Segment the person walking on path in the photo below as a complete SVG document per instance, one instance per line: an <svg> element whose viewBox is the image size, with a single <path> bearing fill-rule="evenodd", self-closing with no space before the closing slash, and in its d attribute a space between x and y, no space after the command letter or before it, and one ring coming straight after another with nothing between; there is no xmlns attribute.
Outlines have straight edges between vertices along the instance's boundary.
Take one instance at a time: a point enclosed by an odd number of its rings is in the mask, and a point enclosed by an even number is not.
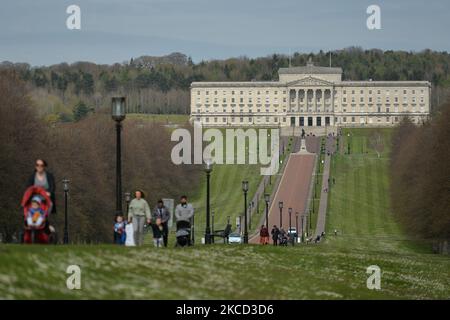
<svg viewBox="0 0 450 320"><path fill-rule="evenodd" d="M170 218L170 213L168 209L166 208L162 199L160 199L157 204L155 208L153 213L153 217L152 226L156 224L162 235L164 247L167 247L168 241L168 222Z"/></svg>
<svg viewBox="0 0 450 320"><path fill-rule="evenodd" d="M139 246L143 244L144 232L144 225L147 219L147 224L151 224L151 214L149 206L145 199L145 195L142 190L136 190L135 193L135 198L130 202L129 206L128 217L128 221L133 224L134 235L135 245Z"/></svg>
<svg viewBox="0 0 450 320"><path fill-rule="evenodd" d="M260 244L265 245L267 245L269 242L269 233L268 228L264 225L262 225L260 229Z"/></svg>
<svg viewBox="0 0 450 320"><path fill-rule="evenodd" d="M53 174L47 170L47 166L48 166L46 161L42 159L36 159L35 164L35 169L33 173L29 178L26 187L34 186L41 187L47 191L47 194L50 198L52 202L52 206L51 211L52 214L56 214L55 190L55 180Z"/></svg>
<svg viewBox="0 0 450 320"><path fill-rule="evenodd" d="M275 225L274 225L272 230L271 231L272 238L273 242L273 245L276 246L278 245L278 240L280 232L277 226Z"/></svg>

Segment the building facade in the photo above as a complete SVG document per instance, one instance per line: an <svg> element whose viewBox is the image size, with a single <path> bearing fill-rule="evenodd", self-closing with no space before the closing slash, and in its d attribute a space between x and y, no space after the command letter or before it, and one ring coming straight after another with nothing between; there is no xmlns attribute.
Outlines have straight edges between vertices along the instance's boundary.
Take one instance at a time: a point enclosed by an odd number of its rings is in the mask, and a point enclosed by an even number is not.
<svg viewBox="0 0 450 320"><path fill-rule="evenodd" d="M392 126L399 122L402 117L407 115L416 123L420 123L428 117L430 110L431 84L427 81L342 81L342 68L315 66L310 60L306 66L300 67L279 68L279 81L219 82L192 82L191 87L191 121L199 121L204 126L218 127L261 126L272 127L276 126L311 127L336 126L354 126L358 127L373 126Z"/></svg>

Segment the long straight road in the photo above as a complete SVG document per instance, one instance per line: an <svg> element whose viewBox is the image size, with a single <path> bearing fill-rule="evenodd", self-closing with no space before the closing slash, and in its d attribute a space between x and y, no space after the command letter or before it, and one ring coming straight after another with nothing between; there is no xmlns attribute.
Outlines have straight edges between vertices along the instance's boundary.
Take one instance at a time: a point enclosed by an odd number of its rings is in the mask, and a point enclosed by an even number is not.
<svg viewBox="0 0 450 320"><path fill-rule="evenodd" d="M269 227L275 225L280 226L286 230L289 228L289 216L288 209L292 207L291 225L294 229L296 226L296 211L301 215L305 211L308 198L314 165L315 158L315 154L292 154L289 158L287 166L282 178L280 185L272 201L269 213ZM283 201L283 209L281 219L280 218L279 201Z"/></svg>
<svg viewBox="0 0 450 320"><path fill-rule="evenodd" d="M306 149L304 153L300 150L301 140L299 139L295 146L294 152L290 155L277 190L275 194L271 199L269 211L269 232L274 225L280 226L287 231L289 227L289 213L288 209L292 207L291 224L292 229L296 227L296 211L299 215L298 228L301 229L301 214L306 211L316 156L316 154L320 149L320 141L318 137L312 136L308 136L304 141ZM260 238L259 233L249 238L249 243L259 243ZM279 201L283 201L283 208L281 218L280 217ZM263 222L265 225L265 218Z"/></svg>

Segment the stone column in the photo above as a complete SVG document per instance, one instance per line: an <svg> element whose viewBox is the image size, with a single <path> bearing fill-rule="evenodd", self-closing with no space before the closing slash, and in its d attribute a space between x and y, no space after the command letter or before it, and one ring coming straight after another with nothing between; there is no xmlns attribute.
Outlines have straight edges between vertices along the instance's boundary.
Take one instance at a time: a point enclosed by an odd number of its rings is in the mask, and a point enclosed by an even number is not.
<svg viewBox="0 0 450 320"><path fill-rule="evenodd" d="M317 100L316 95L316 90L318 89L313 89L313 112L317 112L317 103L316 98Z"/></svg>
<svg viewBox="0 0 450 320"><path fill-rule="evenodd" d="M331 90L331 111L333 114L334 116L334 87L332 87Z"/></svg>
<svg viewBox="0 0 450 320"><path fill-rule="evenodd" d="M322 90L322 110L323 108L322 112L325 112L325 94L326 90L322 89L321 92Z"/></svg>

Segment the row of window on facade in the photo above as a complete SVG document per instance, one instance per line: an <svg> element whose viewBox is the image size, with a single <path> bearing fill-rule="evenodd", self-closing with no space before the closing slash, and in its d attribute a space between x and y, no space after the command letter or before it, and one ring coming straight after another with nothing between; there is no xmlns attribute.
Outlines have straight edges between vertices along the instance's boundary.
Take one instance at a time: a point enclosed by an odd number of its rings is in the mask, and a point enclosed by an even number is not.
<svg viewBox="0 0 450 320"><path fill-rule="evenodd" d="M248 94L248 95L252 95L252 90L248 91L239 91L239 94L243 96L244 92ZM231 93L231 95L235 95L236 93L237 92L233 90L229 93ZM214 95L218 95L218 91L216 90L212 92ZM272 92L276 95L278 95L279 91L277 90L276 90ZM223 95L226 95L228 91L224 90L222 92ZM269 95L271 91L267 90L265 92L266 95ZM197 92L197 95L201 95L201 91L199 89ZM261 91L257 91L256 93L257 95L261 95ZM288 91L284 90L283 89L282 94L286 94L287 92ZM205 91L206 96L207 95L209 95L209 91Z"/></svg>
<svg viewBox="0 0 450 320"><path fill-rule="evenodd" d="M239 97L239 103L246 103L253 104L253 100L250 96L245 102L243 97ZM367 103L373 103L373 97L367 97ZM359 102L362 103L366 102L365 97L360 97ZM411 97L412 104L417 102L417 97ZM402 101L404 103L408 103L408 97L404 96ZM385 97L385 103L390 103L391 101L390 97ZM394 97L393 103L399 103L399 97ZM204 104L210 104L210 98L205 98ZM421 104L425 102L425 99L422 95L419 100ZM215 104L219 104L219 99L214 97L213 102ZM266 96L265 103L271 103L270 98ZM382 103L381 97L377 97L376 100L377 103ZM197 97L197 104L202 104L202 99ZM274 98L272 102L276 104L279 103L278 98ZM228 102L227 98L222 98L222 103L225 104ZM297 102L304 103L305 98L300 98ZM351 101L352 103L356 103L356 98L352 96ZM312 98L308 98L306 102L311 103L314 101ZM343 103L347 103L347 97L343 97L342 100ZM236 99L231 97L231 103L236 103ZM256 103L261 104L261 98L257 98ZM316 102L322 102L322 98L316 98ZM287 99L284 97L282 100L283 103L286 103ZM334 100L336 103L339 99L335 96ZM296 101L295 99L291 99L291 103L295 103ZM325 101L329 103L331 99L325 99Z"/></svg>
<svg viewBox="0 0 450 320"><path fill-rule="evenodd" d="M322 117L299 117L299 126L321 126L322 122ZM378 116L374 117L368 117L369 123L373 123L373 119L377 122L382 122L391 123L400 121L398 116L393 117L387 116L384 117ZM345 117L334 117L335 123L357 123L357 116L348 117L344 116ZM239 117L237 118L233 117L222 117L221 120L223 124L230 123L244 123L245 117ZM262 122L271 123L271 117L247 117L247 123L253 123L255 122L260 123ZM219 117L203 117L205 123L210 123L210 119L212 123L219 123L220 119ZM330 117L324 117L326 126L330 124ZM278 123L279 119L278 117L272 117L272 123ZM281 117L280 120L283 124L287 122L287 117ZM293 116L291 119L291 125L295 123L296 120ZM359 117L360 123L361 123L363 119L365 123L365 117ZM201 117L197 117L197 121L201 121ZM414 118L412 120L414 123Z"/></svg>
<svg viewBox="0 0 450 320"><path fill-rule="evenodd" d="M403 106L395 105L393 109L389 106L384 106L383 109L381 105L377 105L375 109L373 105L367 105L367 112L389 113L392 112L409 112L407 111L415 112L419 111L422 112L426 112L424 105L421 105L418 109L415 104L410 107L407 105L401 105ZM347 109L347 106L343 106L342 112L366 112L366 105L360 105L357 109L356 105L352 105L351 108ZM288 110L291 112L320 112L323 110L318 106L314 111L312 107L305 108L296 108L292 107ZM277 113L279 109L274 109L270 110L269 108L263 109L258 108L255 113L260 113L264 110L267 114L272 112ZM247 111L243 108L239 109L240 114L246 112L249 113L253 113L252 107L248 107ZM212 112L210 113L218 112L218 109L213 110L206 108L202 111L206 113ZM235 109L233 108L229 110L225 108L221 110L225 113L230 112L235 114ZM331 112L331 108L324 108L323 112ZM197 108L197 113L202 113L201 109ZM282 112L285 113L287 109L282 109ZM336 111L340 111L338 107L335 107Z"/></svg>
<svg viewBox="0 0 450 320"><path fill-rule="evenodd" d="M410 90L410 94L415 95L419 90L413 89L394 89L394 94L397 95L401 92L406 96ZM288 92L285 90L279 91L277 90L265 90L265 95L269 95L272 91L274 95L278 95L280 91L284 96ZM253 90L248 90L244 91L243 90L239 91L240 96L246 94L248 95L252 95ZM375 90L370 89L366 91L370 95L372 95L374 91L379 95L383 92L379 89ZM232 95L235 95L237 91L233 90L229 91L223 90L221 95L227 95L228 92ZM384 90L383 91L385 95L390 95L390 89ZM425 90L420 88L420 92L421 96L425 94ZM215 95L218 95L220 91L216 90L211 92ZM341 91L343 95L347 95L347 89ZM365 90L359 90L359 94L364 95ZM197 95L201 95L202 90L197 90ZM351 94L354 95L356 94L356 90L351 90ZM338 95L338 91L334 89L334 95L336 96ZM262 95L261 91L256 91L256 95ZM206 90L204 95L209 95L210 91ZM311 90L313 89L300 89L304 91L303 92ZM329 88L325 90L330 91ZM323 89L318 89L321 90Z"/></svg>

